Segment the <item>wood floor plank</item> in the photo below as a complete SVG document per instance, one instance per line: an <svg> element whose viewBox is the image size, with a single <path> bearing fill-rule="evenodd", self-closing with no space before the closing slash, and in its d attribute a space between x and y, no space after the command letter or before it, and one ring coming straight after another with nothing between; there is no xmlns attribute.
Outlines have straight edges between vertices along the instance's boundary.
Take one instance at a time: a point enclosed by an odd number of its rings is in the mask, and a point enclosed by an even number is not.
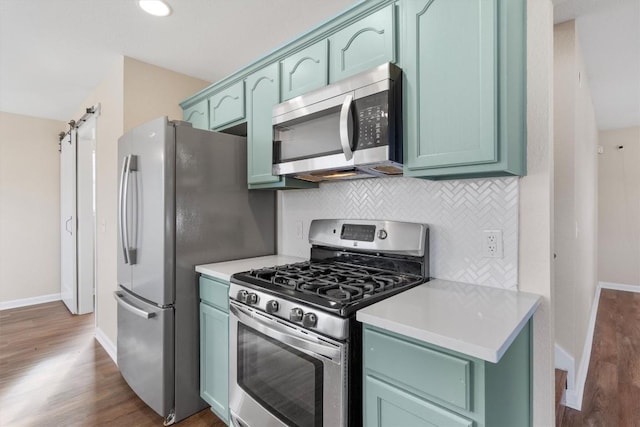
<svg viewBox="0 0 640 427"><path fill-rule="evenodd" d="M567 375L567 371L555 369L555 397L556 419L556 426L559 427L562 425L562 420L565 408L565 406L561 404L563 393L566 388Z"/></svg>
<svg viewBox="0 0 640 427"><path fill-rule="evenodd" d="M563 419L562 427L580 427L584 426L599 427L640 427L640 293L603 289L601 293L596 321L591 357L585 387L582 411L576 411L570 408L566 408Z"/></svg>
<svg viewBox="0 0 640 427"><path fill-rule="evenodd" d="M163 419L152 410L133 393L119 373L118 368L94 337L95 332L93 315L72 316L60 301L28 307L0 311L0 426L162 426ZM196 426L223 427L224 423L207 409L177 424L186 427Z"/></svg>

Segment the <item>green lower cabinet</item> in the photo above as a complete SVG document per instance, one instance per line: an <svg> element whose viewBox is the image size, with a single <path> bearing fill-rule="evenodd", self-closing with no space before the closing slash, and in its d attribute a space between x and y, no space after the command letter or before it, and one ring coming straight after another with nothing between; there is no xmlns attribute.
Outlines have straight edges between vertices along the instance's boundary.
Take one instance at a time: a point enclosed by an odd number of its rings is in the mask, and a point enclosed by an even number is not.
<svg viewBox="0 0 640 427"><path fill-rule="evenodd" d="M365 379L366 399L366 426L387 427L409 426L414 427L431 427L435 426L450 427L472 427L474 422L405 391L399 388L368 375Z"/></svg>
<svg viewBox="0 0 640 427"><path fill-rule="evenodd" d="M364 370L363 375L364 427L398 426L479 427L526 427L532 425L531 337L530 324L525 326L498 363L492 363L364 324L363 348Z"/></svg>
<svg viewBox="0 0 640 427"><path fill-rule="evenodd" d="M229 370L229 325L228 302L228 291L229 283L201 276L200 281L200 293L201 297L200 310L200 396L210 405L213 412L229 426L228 386ZM221 309L226 306L227 310Z"/></svg>
<svg viewBox="0 0 640 427"><path fill-rule="evenodd" d="M403 14L403 52L405 128L405 176L437 179L509 175L524 175L526 171L526 80L526 23L525 0L411 0L402 2Z"/></svg>
<svg viewBox="0 0 640 427"><path fill-rule="evenodd" d="M279 63L274 63L250 75L246 79L247 130L248 182L250 189L260 189L309 188L316 187L317 184L272 175L273 147L272 110L274 105L278 104L280 99L280 92Z"/></svg>

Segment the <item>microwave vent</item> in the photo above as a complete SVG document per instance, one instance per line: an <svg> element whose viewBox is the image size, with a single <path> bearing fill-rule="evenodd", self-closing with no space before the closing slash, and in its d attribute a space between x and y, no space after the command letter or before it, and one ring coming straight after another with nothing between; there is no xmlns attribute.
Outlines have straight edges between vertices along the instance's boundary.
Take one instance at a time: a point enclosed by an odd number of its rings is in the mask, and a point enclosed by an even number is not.
<svg viewBox="0 0 640 427"><path fill-rule="evenodd" d="M372 169L380 173L387 175L403 175L403 169L399 167L391 165L381 165L379 166L373 167Z"/></svg>

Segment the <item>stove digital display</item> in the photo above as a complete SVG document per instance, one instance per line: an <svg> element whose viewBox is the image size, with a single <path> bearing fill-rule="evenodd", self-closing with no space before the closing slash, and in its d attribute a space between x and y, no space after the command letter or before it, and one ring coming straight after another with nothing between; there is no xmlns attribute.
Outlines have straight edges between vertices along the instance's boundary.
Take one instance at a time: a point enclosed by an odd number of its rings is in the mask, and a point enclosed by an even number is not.
<svg viewBox="0 0 640 427"><path fill-rule="evenodd" d="M375 235L375 225L346 224L344 224L341 231L341 236L340 236L342 240L349 240L362 241L373 242Z"/></svg>

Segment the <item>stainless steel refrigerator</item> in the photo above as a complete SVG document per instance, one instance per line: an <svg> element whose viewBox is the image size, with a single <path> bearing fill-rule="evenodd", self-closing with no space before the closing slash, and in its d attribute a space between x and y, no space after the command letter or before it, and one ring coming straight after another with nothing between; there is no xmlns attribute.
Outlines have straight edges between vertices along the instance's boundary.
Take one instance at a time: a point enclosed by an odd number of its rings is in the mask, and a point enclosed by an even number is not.
<svg viewBox="0 0 640 427"><path fill-rule="evenodd" d="M170 122L165 116L128 131L118 141L119 178L118 289L114 294L118 304L117 360L121 374L138 396L165 419L166 424L178 421L208 406L199 398L199 291L194 265L272 254L275 250L275 195L271 191L247 191L246 138L195 129L185 122Z"/></svg>

